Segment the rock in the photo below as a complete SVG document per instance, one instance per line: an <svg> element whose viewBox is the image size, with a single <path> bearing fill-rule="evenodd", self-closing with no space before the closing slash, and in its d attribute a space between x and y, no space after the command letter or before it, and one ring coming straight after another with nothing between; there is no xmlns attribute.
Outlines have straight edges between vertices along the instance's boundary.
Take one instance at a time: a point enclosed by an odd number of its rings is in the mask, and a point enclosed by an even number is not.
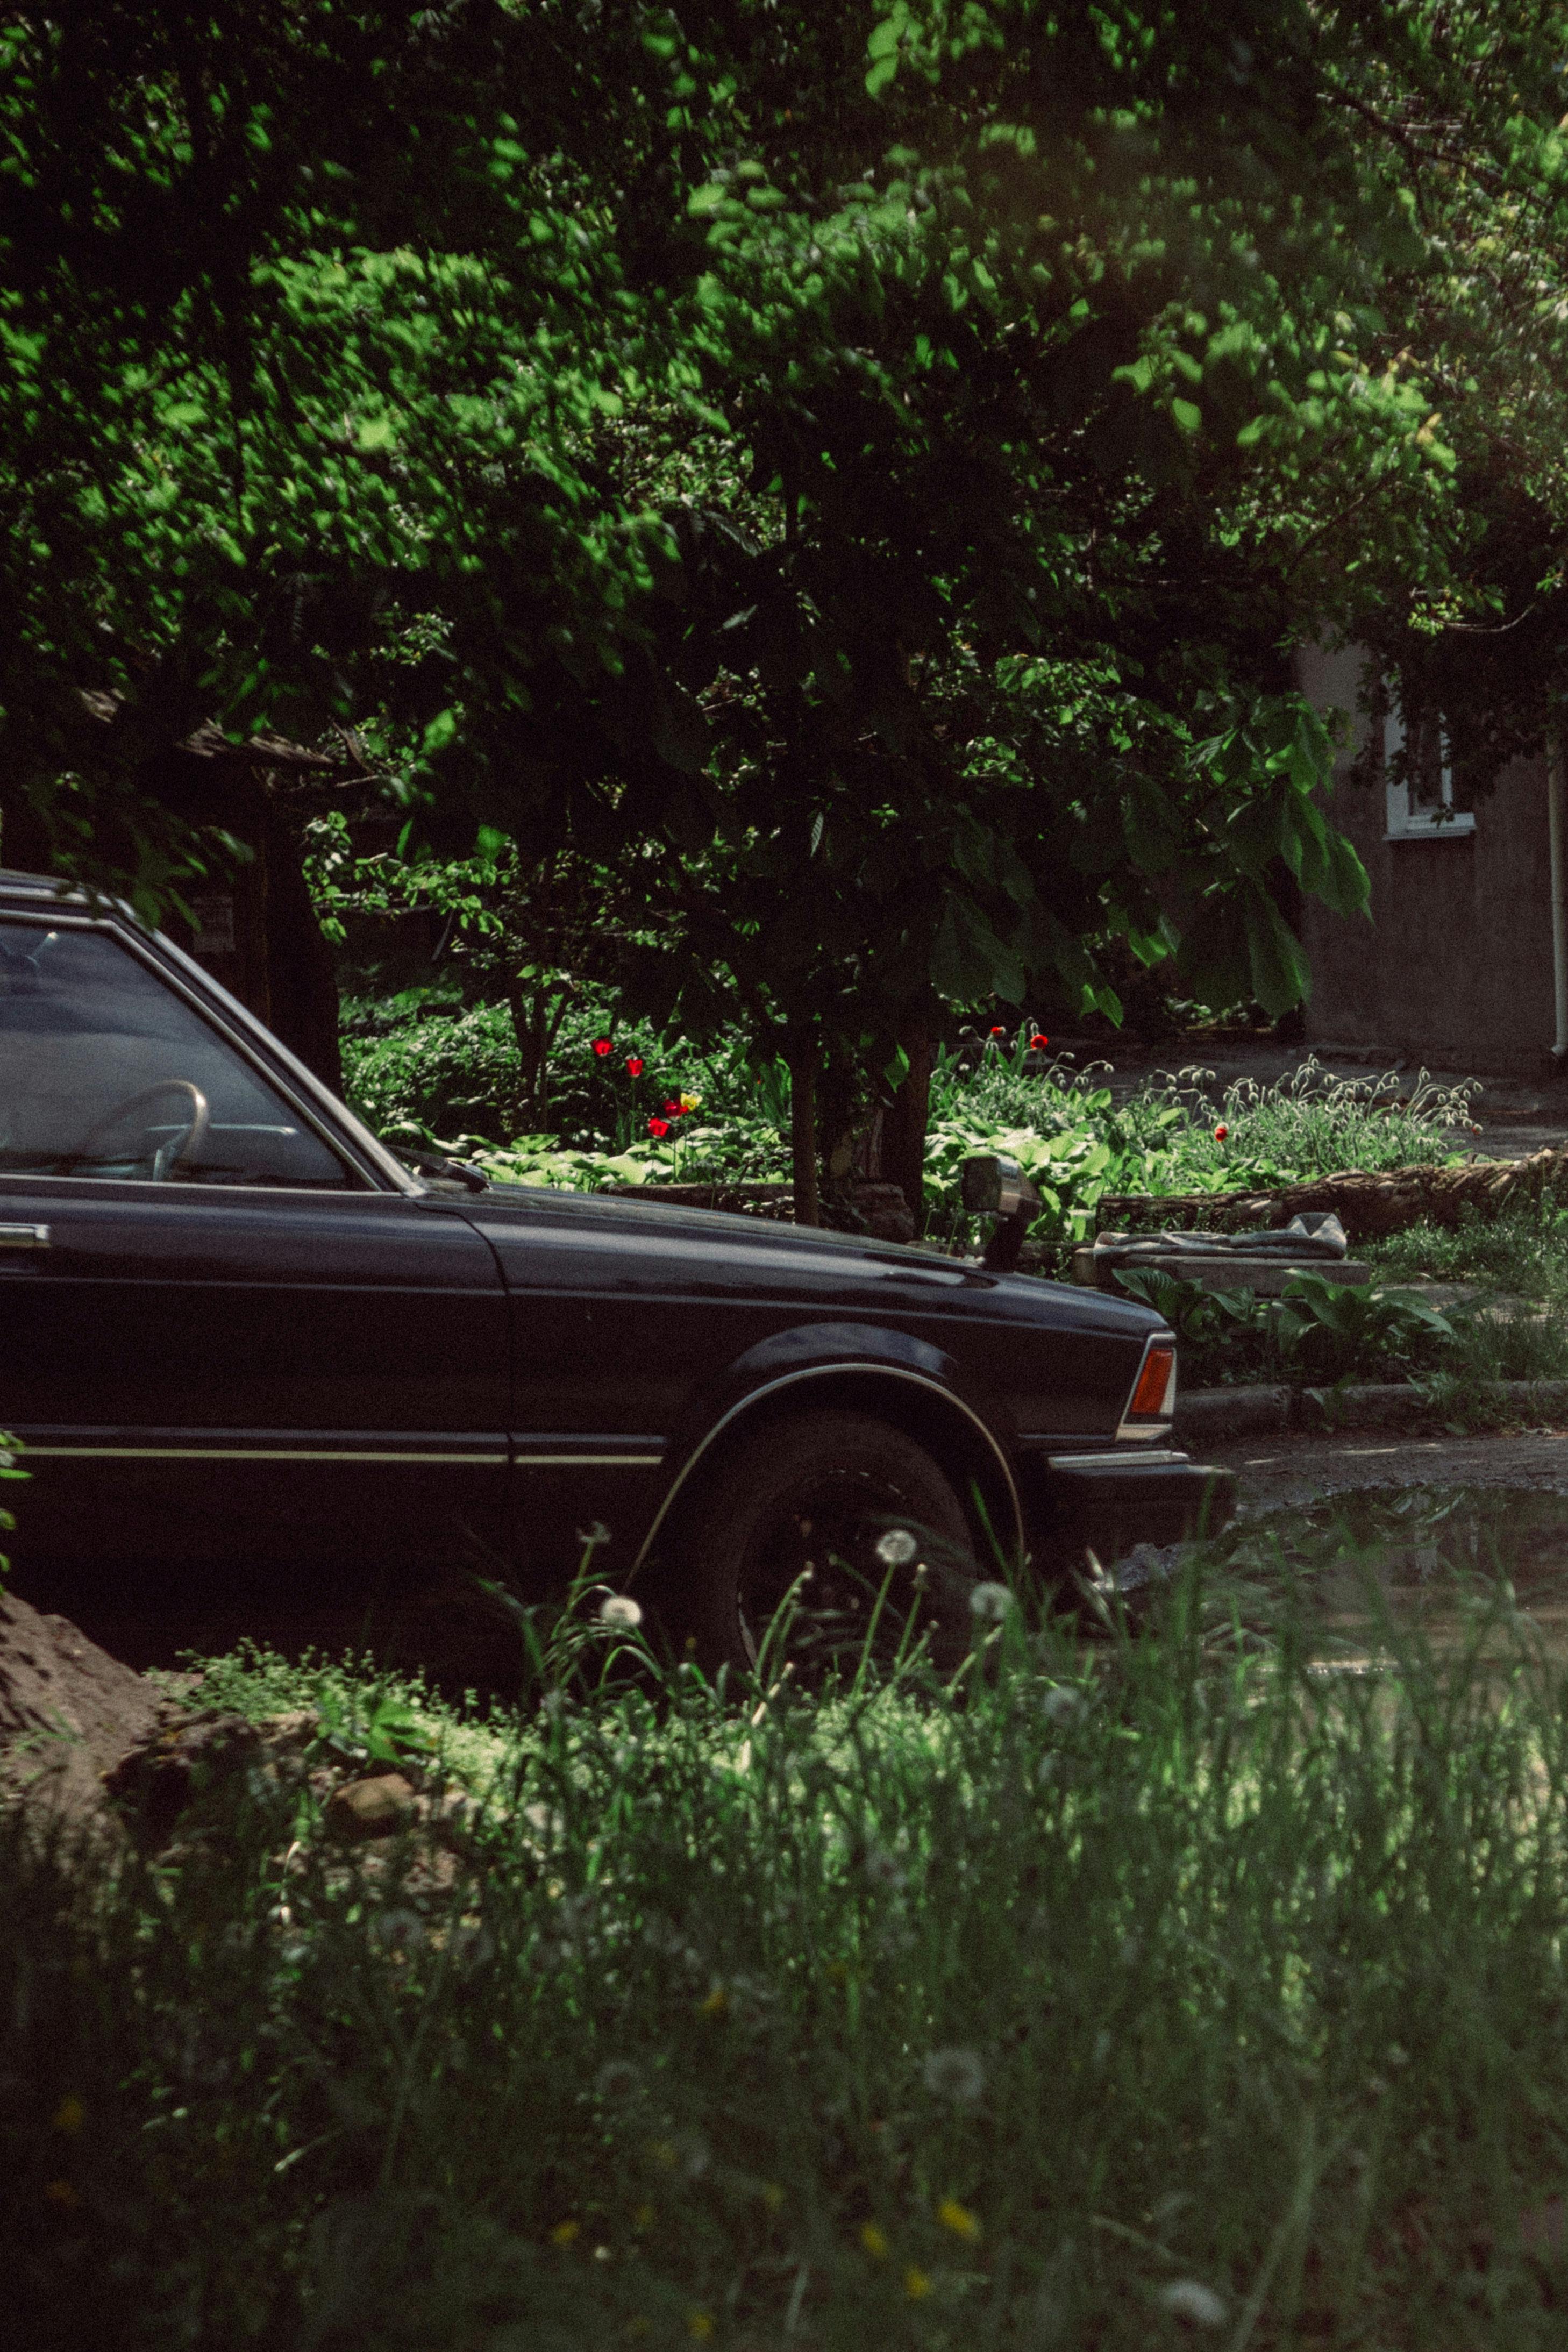
<svg viewBox="0 0 1568 2352"><path fill-rule="evenodd" d="M302 1780L308 1771L303 1753L321 1729L316 1710L305 1707L257 1721L217 1709L169 1716L153 1738L130 1748L102 1778L103 1788L146 1851L163 1850L190 1801L218 1776L237 1770L262 1773L266 1781L280 1787L286 1779Z"/></svg>
<svg viewBox="0 0 1568 2352"><path fill-rule="evenodd" d="M101 1777L105 1791L121 1811L139 1844L156 1852L168 1844L175 1826L201 1780L229 1769L250 1769L261 1761L263 1738L258 1727L237 1715L211 1711L203 1715L167 1722L155 1738L129 1750Z"/></svg>
<svg viewBox="0 0 1568 2352"><path fill-rule="evenodd" d="M449 1786L429 1811L428 1826L430 1837L436 1844L459 1855L469 1855L473 1851L481 1809L478 1801L456 1784Z"/></svg>
<svg viewBox="0 0 1568 2352"><path fill-rule="evenodd" d="M326 1804L324 1818L327 1828L342 1842L351 1843L390 1836L415 1824L417 1802L414 1788L401 1773L384 1773L344 1784L336 1790Z"/></svg>

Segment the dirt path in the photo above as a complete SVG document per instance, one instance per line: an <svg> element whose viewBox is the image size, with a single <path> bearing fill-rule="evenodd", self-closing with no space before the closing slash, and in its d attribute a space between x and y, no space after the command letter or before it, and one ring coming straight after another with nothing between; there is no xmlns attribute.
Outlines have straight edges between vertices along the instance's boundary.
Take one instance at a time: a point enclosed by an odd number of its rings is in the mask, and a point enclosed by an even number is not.
<svg viewBox="0 0 1568 2352"><path fill-rule="evenodd" d="M1373 1431L1233 1441L1200 1449L1202 1458L1233 1469L1239 1475L1241 1511L1247 1516L1307 1507L1334 1494L1408 1488L1426 1485L1504 1487L1568 1494L1568 1430L1468 1437L1396 1437Z"/></svg>

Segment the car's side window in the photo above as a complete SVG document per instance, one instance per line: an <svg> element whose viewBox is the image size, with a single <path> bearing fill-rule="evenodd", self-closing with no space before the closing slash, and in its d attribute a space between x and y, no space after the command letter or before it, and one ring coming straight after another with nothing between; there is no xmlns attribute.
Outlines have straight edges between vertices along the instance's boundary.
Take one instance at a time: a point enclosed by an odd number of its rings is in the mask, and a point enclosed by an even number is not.
<svg viewBox="0 0 1568 2352"><path fill-rule="evenodd" d="M339 1189L360 1181L338 1156L198 1013L122 944L100 930L2 919L0 923L0 1173Z"/></svg>

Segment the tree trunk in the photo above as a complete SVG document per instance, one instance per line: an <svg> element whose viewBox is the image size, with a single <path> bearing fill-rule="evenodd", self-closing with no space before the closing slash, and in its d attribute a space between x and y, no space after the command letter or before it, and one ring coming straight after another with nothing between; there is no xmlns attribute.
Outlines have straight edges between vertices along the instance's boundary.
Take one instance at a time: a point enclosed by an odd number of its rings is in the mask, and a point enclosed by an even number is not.
<svg viewBox="0 0 1568 2352"><path fill-rule="evenodd" d="M795 1223L805 1227L820 1224L816 1108L816 1069L815 1056L808 1051L791 1051L788 1057L791 1083L791 1131Z"/></svg>
<svg viewBox="0 0 1568 2352"><path fill-rule="evenodd" d="M900 1025L899 1042L909 1060L909 1067L882 1120L879 1175L900 1187L912 1217L917 1235L924 1227L923 1175L934 1045L929 1013L923 1012Z"/></svg>
<svg viewBox="0 0 1568 2352"><path fill-rule="evenodd" d="M1383 1171L1342 1171L1270 1192L1207 1193L1176 1196L1105 1194L1099 1202L1098 1220L1101 1231L1128 1226L1145 1231L1183 1225L1227 1232L1284 1225L1303 1211L1337 1213L1352 1244L1401 1231L1425 1218L1443 1227L1457 1228L1466 1210L1490 1219L1515 1203L1548 1195L1568 1196L1568 1147L1543 1150L1520 1161L1474 1160L1454 1168L1427 1163Z"/></svg>

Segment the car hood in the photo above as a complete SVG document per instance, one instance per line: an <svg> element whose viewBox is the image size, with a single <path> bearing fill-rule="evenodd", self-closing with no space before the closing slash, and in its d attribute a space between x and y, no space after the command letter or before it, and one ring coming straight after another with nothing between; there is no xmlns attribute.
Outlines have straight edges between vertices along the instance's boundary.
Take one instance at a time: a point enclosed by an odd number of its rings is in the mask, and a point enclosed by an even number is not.
<svg viewBox="0 0 1568 2352"><path fill-rule="evenodd" d="M506 1232L552 1230L565 1242L574 1234L632 1245L644 1239L668 1262L671 1244L698 1268L718 1272L716 1257L734 1280L774 1268L786 1281L816 1273L825 1287L913 1294L924 1300L1005 1320L1126 1336L1161 1328L1161 1317L1141 1305L1079 1286L985 1269L977 1260L955 1258L930 1249L723 1212L549 1187L493 1183L486 1192L468 1196L463 1213L495 1240Z"/></svg>

